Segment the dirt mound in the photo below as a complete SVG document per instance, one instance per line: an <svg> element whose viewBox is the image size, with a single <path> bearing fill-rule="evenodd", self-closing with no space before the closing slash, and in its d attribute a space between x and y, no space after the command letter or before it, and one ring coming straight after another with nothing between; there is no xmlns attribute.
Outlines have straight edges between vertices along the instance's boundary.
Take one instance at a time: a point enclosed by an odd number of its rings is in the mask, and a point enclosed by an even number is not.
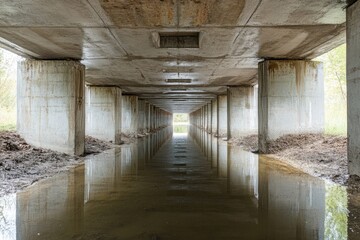
<svg viewBox="0 0 360 240"><path fill-rule="evenodd" d="M112 147L112 145L111 143L100 140L99 139L88 136L86 136L85 139L85 155L100 153Z"/></svg>
<svg viewBox="0 0 360 240"><path fill-rule="evenodd" d="M252 135L246 136L242 138L233 138L228 141L231 145L232 144L239 146L245 150L246 151L257 151L258 149L258 135L256 134Z"/></svg>
<svg viewBox="0 0 360 240"><path fill-rule="evenodd" d="M338 183L345 184L349 177L348 173L347 150L347 137L318 134L289 134L268 142L269 146L269 153L275 158L301 169L309 174L331 180ZM258 148L258 135L251 135L240 139L232 139L228 142L240 146L245 150L255 152Z"/></svg>

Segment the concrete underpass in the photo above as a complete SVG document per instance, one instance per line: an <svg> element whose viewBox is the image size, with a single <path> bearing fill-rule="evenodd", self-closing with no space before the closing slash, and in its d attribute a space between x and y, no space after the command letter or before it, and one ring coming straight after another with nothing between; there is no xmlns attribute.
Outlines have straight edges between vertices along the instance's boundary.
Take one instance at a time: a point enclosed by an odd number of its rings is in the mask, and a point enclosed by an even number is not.
<svg viewBox="0 0 360 240"><path fill-rule="evenodd" d="M0 198L0 238L9 239L227 239L360 239L360 192L347 190L344 183L325 181L321 171L316 174L271 157L274 141L288 135L318 136L324 133L324 65L313 59L343 44L347 43L347 151L346 174L335 178L360 178L360 1L304 0L128 0L64 0L0 1L0 47L24 57L17 66L17 134L36 150L47 149L84 162L40 181L21 191ZM111 149L86 155L86 136L111 144ZM174 124L174 114L185 114L189 118L180 134ZM233 144L251 138L256 137L256 148L247 150Z"/></svg>

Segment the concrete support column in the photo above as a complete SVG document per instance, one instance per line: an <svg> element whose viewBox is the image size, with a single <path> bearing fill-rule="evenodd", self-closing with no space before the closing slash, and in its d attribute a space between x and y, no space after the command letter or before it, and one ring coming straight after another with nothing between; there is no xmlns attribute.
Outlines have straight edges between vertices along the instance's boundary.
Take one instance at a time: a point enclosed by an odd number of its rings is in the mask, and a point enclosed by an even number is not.
<svg viewBox="0 0 360 240"><path fill-rule="evenodd" d="M138 133L145 133L146 131L146 125L145 108L145 101L143 100L138 100Z"/></svg>
<svg viewBox="0 0 360 240"><path fill-rule="evenodd" d="M315 133L323 133L324 127L324 96L323 67L322 63L310 61L282 60L267 60L259 64L259 151L265 154L268 150L268 141L276 139L286 134Z"/></svg>
<svg viewBox="0 0 360 240"><path fill-rule="evenodd" d="M208 105L207 103L207 131L210 135L212 132L212 106L210 102Z"/></svg>
<svg viewBox="0 0 360 240"><path fill-rule="evenodd" d="M156 107L152 105L151 114L151 120L152 122L151 121L152 130L155 130L156 128Z"/></svg>
<svg viewBox="0 0 360 240"><path fill-rule="evenodd" d="M149 132L151 128L150 121L150 104L147 102L145 102L145 120L146 124L145 122L146 130L145 128L146 132Z"/></svg>
<svg viewBox="0 0 360 240"><path fill-rule="evenodd" d="M86 134L99 139L106 141L110 141L120 145L121 141L121 109L122 107L121 102L122 98L121 93L121 89L116 87L101 87L91 86L86 88Z"/></svg>
<svg viewBox="0 0 360 240"><path fill-rule="evenodd" d="M251 86L245 87L228 87L228 105L227 103L228 110L228 138L239 138L253 134L256 134L258 130L257 105L257 94L258 93L254 92L258 90Z"/></svg>
<svg viewBox="0 0 360 240"><path fill-rule="evenodd" d="M158 121L159 119L159 110L156 106L154 109L154 115L155 125L155 129L158 129L159 125Z"/></svg>
<svg viewBox="0 0 360 240"><path fill-rule="evenodd" d="M350 174L360 176L360 94L359 96L360 88L360 1L358 1L347 8L347 110L348 118L347 122L348 128L347 135L348 133L348 158L349 164L348 166Z"/></svg>
<svg viewBox="0 0 360 240"><path fill-rule="evenodd" d="M124 95L126 96L122 96L122 133L126 135L131 137L135 137L137 136L138 124L138 97L136 96Z"/></svg>
<svg viewBox="0 0 360 240"><path fill-rule="evenodd" d="M218 105L217 113L218 115L218 136L221 137L227 137L228 128L227 113L227 95L219 95L217 99Z"/></svg>
<svg viewBox="0 0 360 240"><path fill-rule="evenodd" d="M84 84L85 66L76 61L51 61L28 60L18 63L17 100L17 129L19 133L28 143L38 147L46 148L65 153L80 155L84 153L85 127L85 107L84 94L85 88Z"/></svg>
<svg viewBox="0 0 360 240"><path fill-rule="evenodd" d="M207 105L204 105L203 107L204 111L203 109L203 116L204 114L203 119L203 125L204 131L207 131Z"/></svg>
<svg viewBox="0 0 360 240"><path fill-rule="evenodd" d="M212 121L211 119L212 125L212 134L217 135L218 135L218 118L217 114L218 104L217 99L216 99L212 101L212 117L211 115Z"/></svg>

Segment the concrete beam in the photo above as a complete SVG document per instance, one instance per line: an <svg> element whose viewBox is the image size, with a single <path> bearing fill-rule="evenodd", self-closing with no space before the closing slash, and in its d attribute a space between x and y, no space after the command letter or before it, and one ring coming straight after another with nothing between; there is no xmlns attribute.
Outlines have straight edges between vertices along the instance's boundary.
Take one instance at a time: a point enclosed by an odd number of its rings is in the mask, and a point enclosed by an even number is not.
<svg viewBox="0 0 360 240"><path fill-rule="evenodd" d="M324 93L323 70L323 65L319 62L297 60L267 60L259 64L259 148L260 152L265 153L268 151L268 141L276 139L286 134L315 133L323 133L324 127Z"/></svg>
<svg viewBox="0 0 360 240"><path fill-rule="evenodd" d="M85 127L85 111L84 94L85 88L84 84L85 66L76 61L51 61L28 60L18 63L17 100L17 129L19 133L28 143L38 147L46 148L64 153L80 155L84 153Z"/></svg>
<svg viewBox="0 0 360 240"><path fill-rule="evenodd" d="M347 9L347 92L348 132L348 149L349 173L360 176L360 99L359 95L360 89L360 3L358 0Z"/></svg>
<svg viewBox="0 0 360 240"><path fill-rule="evenodd" d="M256 134L258 130L257 103L258 102L257 95L257 88L250 86L246 87L229 87L228 90L228 138L240 138L252 134Z"/></svg>
<svg viewBox="0 0 360 240"><path fill-rule="evenodd" d="M122 119L121 114L122 102L121 89L116 87L102 87L90 86L86 88L86 134L99 139L106 141L110 141L116 144L121 144L121 121Z"/></svg>

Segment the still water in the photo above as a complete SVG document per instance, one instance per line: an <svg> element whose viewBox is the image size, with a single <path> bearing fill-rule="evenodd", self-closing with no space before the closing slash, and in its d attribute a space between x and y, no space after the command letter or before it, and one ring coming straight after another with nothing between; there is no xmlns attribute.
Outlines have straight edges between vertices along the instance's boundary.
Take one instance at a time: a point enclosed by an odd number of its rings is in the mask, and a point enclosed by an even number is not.
<svg viewBox="0 0 360 240"><path fill-rule="evenodd" d="M235 147L229 147L226 143L198 130L191 129L189 135L168 129L164 129L131 145L125 145L86 159L85 164L70 171L42 181L18 193L0 199L0 240L61 239L182 239L306 239L360 239L359 230L359 217L360 200L359 196L349 196L346 188L317 179L276 161L247 152Z"/></svg>

